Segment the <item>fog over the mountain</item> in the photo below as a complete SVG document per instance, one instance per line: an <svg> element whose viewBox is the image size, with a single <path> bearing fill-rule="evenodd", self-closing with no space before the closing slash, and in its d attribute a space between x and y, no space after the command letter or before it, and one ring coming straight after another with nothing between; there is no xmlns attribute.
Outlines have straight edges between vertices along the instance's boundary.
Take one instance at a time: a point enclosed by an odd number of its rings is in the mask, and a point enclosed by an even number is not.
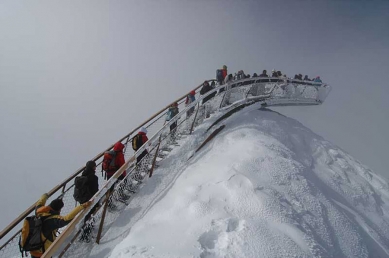
<svg viewBox="0 0 389 258"><path fill-rule="evenodd" d="M388 176L386 157L389 150L389 105L388 98L389 36L387 28L389 21L389 2L380 0L366 1L296 1L181 1L177 0L161 1L92 1L2 0L0 4L0 161L2 165L0 187L0 205L8 209L0 218L0 227L4 228L40 196L65 179L98 153L126 134L174 99L185 94L206 79L214 78L216 69L225 64L231 74L241 69L248 73L259 73L264 69L277 69L290 76L299 73L312 77L318 75L334 88L324 105L316 107L290 107L276 109L281 113L294 118L329 141L339 146L379 174Z"/></svg>

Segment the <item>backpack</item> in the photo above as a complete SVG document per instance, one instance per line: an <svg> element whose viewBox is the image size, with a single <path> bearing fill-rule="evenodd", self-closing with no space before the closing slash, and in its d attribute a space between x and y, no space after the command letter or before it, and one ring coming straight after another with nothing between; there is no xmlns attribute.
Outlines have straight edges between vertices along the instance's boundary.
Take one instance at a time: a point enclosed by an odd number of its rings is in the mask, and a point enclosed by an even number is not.
<svg viewBox="0 0 389 258"><path fill-rule="evenodd" d="M107 171L105 172L110 172L114 171L118 169L116 166L115 160L116 156L116 152L114 151L104 152L104 157L102 163L102 170Z"/></svg>
<svg viewBox="0 0 389 258"><path fill-rule="evenodd" d="M86 185L88 180L87 176L79 176L75 178L75 183L74 192L73 196L75 200L81 204L86 202L91 198L88 186Z"/></svg>
<svg viewBox="0 0 389 258"><path fill-rule="evenodd" d="M34 215L28 217L26 217L23 223L21 234L21 235L19 239L19 245L20 251L23 255L23 252L29 251L33 251L43 249L44 251L44 245L46 240L42 241L41 235L42 231L42 227L43 223L47 218L51 216L52 215L42 217Z"/></svg>
<svg viewBox="0 0 389 258"><path fill-rule="evenodd" d="M179 110L176 106L173 110L173 117L179 113Z"/></svg>
<svg viewBox="0 0 389 258"><path fill-rule="evenodd" d="M142 139L142 135L139 134L135 135L132 139L132 146L133 150L137 151L143 144Z"/></svg>
<svg viewBox="0 0 389 258"><path fill-rule="evenodd" d="M222 69L217 69L216 74L216 80L220 82L221 81L223 81L223 73Z"/></svg>

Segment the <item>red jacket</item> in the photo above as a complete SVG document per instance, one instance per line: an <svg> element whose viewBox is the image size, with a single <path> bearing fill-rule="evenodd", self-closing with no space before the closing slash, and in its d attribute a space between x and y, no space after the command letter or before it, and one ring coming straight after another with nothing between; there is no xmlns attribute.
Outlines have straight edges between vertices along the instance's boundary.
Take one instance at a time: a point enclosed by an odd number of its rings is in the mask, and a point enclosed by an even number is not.
<svg viewBox="0 0 389 258"><path fill-rule="evenodd" d="M113 149L116 153L115 160L115 166L118 168L125 164L124 153L123 155L124 144L120 143L122 142L118 142L114 145ZM112 175L117 171L112 171L114 172L107 172L108 175ZM126 171L124 171L122 175L125 176L126 176Z"/></svg>
<svg viewBox="0 0 389 258"><path fill-rule="evenodd" d="M227 75L227 70L226 69L222 69L223 80L224 79L225 79Z"/></svg>

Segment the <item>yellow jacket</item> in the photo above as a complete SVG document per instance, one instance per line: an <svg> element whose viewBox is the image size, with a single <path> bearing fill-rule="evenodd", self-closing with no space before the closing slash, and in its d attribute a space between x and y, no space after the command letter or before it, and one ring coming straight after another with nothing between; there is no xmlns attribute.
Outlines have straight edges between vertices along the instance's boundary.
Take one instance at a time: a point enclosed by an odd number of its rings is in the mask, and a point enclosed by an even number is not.
<svg viewBox="0 0 389 258"><path fill-rule="evenodd" d="M47 250L56 238L56 233L57 229L61 228L67 225L78 213L84 209L83 204L76 207L68 214L64 216L59 215L59 211L55 211L49 206L44 206L48 198L48 194L43 194L37 202L36 205L36 215L43 217L48 217L44 221L42 227L42 232L41 236L43 241L45 241L44 250L40 249L41 250L30 251L30 255L37 257L41 257L46 249Z"/></svg>

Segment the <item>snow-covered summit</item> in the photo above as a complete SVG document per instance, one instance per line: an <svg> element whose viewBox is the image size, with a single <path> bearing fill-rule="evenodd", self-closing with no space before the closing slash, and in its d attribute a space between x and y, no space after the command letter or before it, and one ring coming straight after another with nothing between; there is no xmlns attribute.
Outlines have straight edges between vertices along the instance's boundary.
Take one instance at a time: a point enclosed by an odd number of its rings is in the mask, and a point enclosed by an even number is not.
<svg viewBox="0 0 389 258"><path fill-rule="evenodd" d="M300 123L268 109L260 109L260 105L253 105L234 114L212 127L211 131L222 125L226 127L190 159L191 154L203 141L206 136L205 132L222 114L213 116L198 127L192 136L180 141L180 146L173 150L156 171L103 238L101 244L94 247L90 257L243 257L389 257L389 188L388 183L340 149L309 130Z"/></svg>

